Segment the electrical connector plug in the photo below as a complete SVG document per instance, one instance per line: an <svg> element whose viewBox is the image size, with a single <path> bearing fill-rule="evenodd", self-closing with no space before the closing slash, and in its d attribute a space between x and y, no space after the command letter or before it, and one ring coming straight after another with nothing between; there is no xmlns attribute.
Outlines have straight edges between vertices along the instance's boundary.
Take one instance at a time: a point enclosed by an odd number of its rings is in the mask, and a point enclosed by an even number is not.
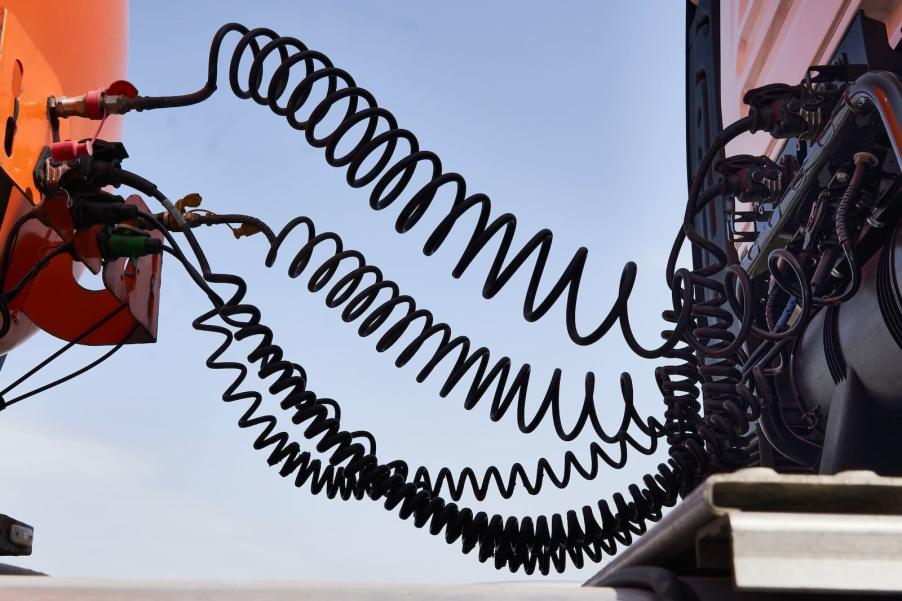
<svg viewBox="0 0 902 601"><path fill-rule="evenodd" d="M80 201L72 204L73 223L79 228L88 227L92 225L112 225L138 219L139 213L138 207L112 199L108 201Z"/></svg>
<svg viewBox="0 0 902 601"><path fill-rule="evenodd" d="M110 232L106 234L101 234L99 241L102 254L106 259L121 258L128 258L135 259L142 256L162 253L162 241L148 236L137 233Z"/></svg>
<svg viewBox="0 0 902 601"><path fill-rule="evenodd" d="M811 139L825 121L825 117L839 99L839 93L835 90L815 90L804 84L792 86L785 84L770 84L749 90L743 97L743 102L749 106L749 115L753 122L749 130L752 134L758 131L766 131L773 137L779 139L795 138Z"/></svg>

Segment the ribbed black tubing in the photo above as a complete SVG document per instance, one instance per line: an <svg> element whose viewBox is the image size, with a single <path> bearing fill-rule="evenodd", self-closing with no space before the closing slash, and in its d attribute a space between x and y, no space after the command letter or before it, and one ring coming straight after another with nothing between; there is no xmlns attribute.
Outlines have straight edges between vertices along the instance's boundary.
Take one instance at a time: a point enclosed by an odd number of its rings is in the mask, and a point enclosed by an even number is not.
<svg viewBox="0 0 902 601"><path fill-rule="evenodd" d="M479 559L515 571L561 571L569 560L579 568L587 557L596 561L630 541L709 473L712 465L740 465L742 436L760 411L758 399L739 383L736 353L751 325L743 323L737 336L729 332L733 317L723 307L730 299L716 276L728 267L724 252L695 232L690 217L714 196L703 195L700 187L714 159L727 142L749 128L748 118L738 121L719 134L703 159L690 191L683 227L668 264L668 283L673 293L673 308L664 314L674 327L662 333L664 341L658 348L646 349L633 337L626 304L637 273L632 262L625 267L612 308L588 333L577 329L576 306L588 250L580 248L542 300L537 297L551 248L552 232L542 229L517 251L512 248L517 221L512 214L491 217L491 204L486 194L468 194L463 176L445 172L437 155L421 149L414 134L399 127L396 118L342 70L295 38L279 37L274 31L229 24L218 30L211 48L207 83L199 92L185 96L135 99L138 110L188 105L204 100L216 89L217 63L224 38L233 31L240 35L229 62L229 82L234 93L268 107L304 133L309 144L324 149L328 164L346 169L348 183L354 187L371 186L370 206L378 211L405 197L395 227L400 234L412 230L444 189L453 199L423 248L425 254L435 253L463 217L477 222L452 274L458 278L488 245L497 248L482 293L490 299L530 260L533 265L522 308L526 320L539 320L564 296L567 333L576 344L594 344L618 323L628 345L640 356L677 358L681 364L658 370L658 382L668 406L665 427L670 447L670 460L628 488L628 495L613 494L613 511L606 501L550 516L516 518L475 512L439 497L433 487L410 479L402 462L380 462L371 433L341 431L338 404L307 389L303 367L286 360L256 307L244 302L245 284L238 276L213 273L202 254L197 257L203 273L194 281L236 286L236 293L221 303L206 289L215 307L194 321L195 329L223 335L223 342L206 363L210 368L235 371L236 377L222 399L249 405L238 425L259 430L254 446L269 451L268 462L301 487L310 482L311 491L344 498L369 496L435 534L444 533L449 543L461 540L464 553L478 548ZM281 406L326 461L305 450L280 427L276 416L261 413L262 394L241 388L250 370L243 363L220 360L232 341L252 338L258 345L246 358L273 395L281 395ZM357 276L350 277L343 288L338 281L327 295L327 303L344 306L343 318L363 318L360 332L366 335L387 322L389 311L369 310L377 300L375 294L346 292ZM676 256L684 240L709 253L715 261L693 270L675 270ZM402 318L380 338L381 351L395 343L413 321ZM425 340L401 350L400 363L409 361ZM310 280L317 284L335 274L321 265ZM330 132L316 131L337 112L343 115ZM429 323L410 298L405 300L410 315ZM243 59L248 60L246 88L238 81ZM432 322L436 334L451 343L451 332ZM355 257L338 248L334 265ZM749 284L743 273L731 272L744 291ZM419 169L429 180L414 189L414 179ZM699 382L708 412L700 416ZM426 377L438 363L431 360L419 375ZM189 229L185 231L196 256L199 248ZM487 350L476 362L488 370ZM359 276L369 273L361 254ZM269 57L275 58L269 70L263 67ZM446 485L453 497L456 486ZM147 193L161 197L155 188Z"/></svg>
<svg viewBox="0 0 902 601"><path fill-rule="evenodd" d="M612 307L589 332L581 332L576 324L579 293L588 255L585 246L578 249L560 275L551 278L552 285L542 299L538 289L550 280L545 274L554 234L545 228L532 236L517 250L513 242L517 227L516 217L509 213L492 217L490 197L482 193L468 194L465 179L459 174L445 171L436 153L422 149L414 133L399 126L394 114L378 106L373 95L320 52L309 50L299 39L281 36L266 28L250 29L235 23L223 26L215 35L209 58L207 84L197 92L183 96L139 97L131 101L136 111L190 105L206 99L216 90L219 57L224 38L232 32L240 35L230 57L228 73L231 90L240 98L251 99L285 118L291 127L304 132L309 145L324 149L328 165L345 169L348 184L356 188L371 186L369 202L374 211L384 209L404 198L394 229L403 234L414 228L440 195L451 197L450 204L422 249L428 256L438 251L453 229L467 226L459 222L476 220L466 245L451 275L460 278L477 257L495 247L492 263L481 290L484 298L493 298L529 261L533 261L522 310L526 321L537 321L564 299L566 328L570 339L580 345L594 344L618 324L631 348L645 358L661 357L680 341L676 330L659 349L645 349L635 338L629 326L627 302L636 278L636 265L630 261L624 268ZM246 84L241 83L242 60L249 61ZM688 308L679 318L682 330L690 318ZM413 184L417 174L429 179L421 185ZM267 83L263 74L270 58L271 72ZM324 131L326 121L331 131Z"/></svg>

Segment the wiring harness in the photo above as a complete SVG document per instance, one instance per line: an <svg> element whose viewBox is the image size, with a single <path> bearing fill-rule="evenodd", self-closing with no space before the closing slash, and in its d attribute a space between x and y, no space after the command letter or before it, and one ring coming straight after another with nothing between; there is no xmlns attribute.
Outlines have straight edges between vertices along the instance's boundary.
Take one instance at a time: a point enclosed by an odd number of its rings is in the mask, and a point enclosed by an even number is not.
<svg viewBox="0 0 902 601"><path fill-rule="evenodd" d="M373 499L422 528L501 568L547 573L615 553L712 472L750 465L756 461L756 440L750 429L758 420L773 423L775 359L786 362L787 344L797 337L819 307L840 304L855 294L859 284L850 217L872 161L861 158L834 211L837 246L849 272L809 277L811 268L786 248L769 255L766 324L756 309L757 285L731 254L696 231L695 218L713 199L750 193L749 170L770 166L758 160L717 167L723 176L704 189L713 164L728 142L747 131L763 130L782 138L811 136L839 95L806 85L765 90L749 97L751 114L720 131L703 157L690 188L683 220L668 260L667 279L673 303L662 315L669 325L657 347L645 348L633 335L627 303L637 275L635 263L625 265L611 310L587 333L577 328L577 307L588 251L580 247L560 275L545 276L553 233L542 229L519 248L514 245L516 218L509 213L494 217L486 194L468 193L463 175L445 171L439 156L428 150L344 70L297 39L229 23L216 33L210 50L207 83L195 93L179 96L109 96L102 101L111 113L181 107L204 101L216 90L222 44L231 33L237 40L228 59L228 82L234 94L267 107L305 135L308 144L323 149L328 165L344 169L349 186L370 189L369 204L374 211L400 204L395 231L410 232L443 196L449 199L422 252L434 254L463 220L476 223L451 275L460 278L478 256L495 248L481 294L493 298L522 268L530 274L523 302L524 319L535 322L563 301L567 334L576 345L593 345L617 325L630 348L641 357L673 360L655 373L666 406L663 422L638 415L628 374L621 376L623 406L618 430L609 433L600 425L593 372L585 373L585 392L576 422L567 428L562 417L561 369L555 369L532 416L527 414L530 365L516 365L453 331L332 232L318 233L310 219L298 216L277 233L258 218L242 215L218 215L171 202L151 181L116 166L106 184L128 186L161 202L163 213L134 215L135 228L162 231L167 242L161 249L176 258L211 302L211 309L192 322L195 329L220 335L223 341L205 362L210 369L234 371L235 377L221 398L247 405L238 426L255 430L254 448L267 452L267 462L297 486L335 498ZM494 465L480 474L472 468L411 471L405 462L380 459L372 433L342 430L340 403L308 389L304 367L287 359L259 309L245 300L247 287L242 277L213 270L192 230L199 225L236 225L236 235L261 232L270 242L265 264L271 267L293 233L306 235L287 267L291 279L311 270L306 286L310 292L325 291L325 302L363 337L375 336L379 353L397 347L396 366L422 361L416 380L422 382L446 365L441 396L464 385L466 410L489 397L493 422L514 411L519 429L528 434L549 418L560 440L572 441L588 427L597 437L582 460L569 450L557 468L545 457L530 469L517 462L506 473ZM532 517L492 515L457 504L467 492L482 500L493 490L508 499L517 487L536 495L547 481L563 489L575 474L593 480L604 464L616 469L625 466L629 449L651 455L665 436L670 458L623 492L578 509ZM262 410L264 394L248 386L252 371L285 412L277 416ZM256 344L243 363L222 358L233 342L249 339ZM677 268L678 256L687 240L699 258L693 270ZM75 116L65 98L50 105L53 119ZM182 251L172 232L183 233L191 253ZM301 431L305 441L292 440L286 420ZM543 299L537 292L549 276L554 283Z"/></svg>
<svg viewBox="0 0 902 601"><path fill-rule="evenodd" d="M196 320L195 328L241 339L254 334L262 336L261 346L247 359L263 361L257 375L264 379L278 372L299 387L300 406L288 393L281 407L295 411L294 423L308 424L303 434L324 437L315 447L318 452L332 451L325 469L276 429L276 416L258 416L259 394L237 392L247 372L236 364L217 361L225 346L212 356L207 366L239 370L239 375L223 400L253 400L240 426L263 427L254 446L270 448L269 463L282 465L280 473L330 495L385 497L386 509L400 505L399 515L436 534L444 530L449 543L462 536L465 553L478 546L479 560L493 558L497 568L562 571L568 557L577 566L583 565L583 553L595 562L640 534L704 474L709 458L698 429L722 445L713 433L747 428L748 417L731 412L702 418L690 382L702 381L689 347L677 348L700 311L724 318L699 336L714 337L710 330L727 331L730 313L717 309L724 295L699 309L693 297L695 287L710 283L706 276L723 268L719 263L696 273L681 270L670 273L675 308L665 316L676 324L658 349L645 349L630 331L627 301L635 279L635 264L626 265L613 308L597 327L585 335L576 329L576 306L587 250L579 250L544 300L536 300L553 237L548 230L537 233L515 254L511 249L517 221L510 213L492 220L490 199L482 194L467 195L463 176L444 172L436 154L420 149L415 135L399 127L393 114L377 106L375 98L324 56L293 38L280 38L270 30L228 25L217 32L211 49L208 82L201 91L184 97L135 98L133 109L142 110L190 104L205 99L215 90L220 46L230 32L242 34L229 62L229 80L234 94L266 105L304 133L310 145L324 148L329 165L348 168L348 183L356 188L371 185L370 206L380 211L405 195L406 201L395 224L399 234L411 230L429 209L443 186L452 187L451 209L427 239L424 254L435 253L463 215L474 210L478 221L453 275L459 277L495 236L500 240L482 294L489 299L533 257L533 269L524 302L524 317L529 321L542 317L566 291L566 328L572 341L585 345L598 341L617 322L631 348L643 357L669 356L684 359L684 364L660 373L659 382L673 404L668 416L672 460L628 489L628 496L613 495L613 511L606 500L561 514L520 519L463 509L437 496L443 492L458 501L467 483L477 498L484 498L491 482L506 498L518 482L535 495L546 477L560 487L569 481L572 468L588 479L597 475L599 458L615 468L625 464L625 445L652 453L656 436L666 433L655 420L644 424L634 410L629 376L622 377L625 405L621 427L611 435L599 425L593 398L594 375L586 374L587 393L576 425L568 432L561 423L558 392L560 370L556 370L535 417L528 421L524 414L529 367L521 367L505 391L511 368L507 357L492 363L489 351L482 347L471 353L469 338L452 335L449 325L437 321L355 251L345 250L337 234L317 234L309 219L297 218L277 235L269 233L271 249L265 262L271 266L285 237L298 226L307 226L308 240L291 262L288 275L299 276L318 245L332 244L335 253L313 271L307 287L313 292L336 280L325 296L329 307L344 306L341 317L348 322L360 320L359 334L366 337L383 328L376 349L386 351L414 326L419 334L400 351L396 365L405 366L432 336L439 339L439 346L416 377L422 382L451 353L457 354L441 392L447 395L471 368L475 371L464 406L471 409L496 381L491 417L499 420L516 399L519 429L532 432L550 408L556 432L564 440L574 439L589 421L602 442L620 444L621 456L613 460L594 442L590 450L592 464L587 470L568 452L560 477L553 472L548 461L541 459L532 482L518 463L506 478L493 466L480 479L470 467L456 475L444 468L434 478L422 467L409 482L406 465L393 462L381 465L375 456L375 442L369 434L340 432L337 420L304 389L302 368L265 365L265 357L281 357L281 351L271 343L271 331L260 324L260 310L242 303L244 283L218 274L211 281L230 281L241 291L216 312ZM723 131L704 160L705 171L726 142L749 128L747 119ZM329 133L317 132L317 126L344 100L343 120ZM701 196L701 176L696 178L686 215L694 215L713 194ZM638 446L627 430L634 423L653 441L646 449ZM406 190L418 168L429 171L430 181L415 190ZM280 59L263 93L264 61L272 55ZM304 68L304 76L292 91L286 90L292 67ZM243 55L250 56L247 89L238 82ZM327 95L311 102L315 82L326 82ZM235 332L208 323L218 313ZM270 386L270 392L283 392L288 384L278 381ZM689 228L690 242L704 245L704 241ZM315 422L335 419L334 431ZM366 162L375 164L364 175L358 172ZM337 157L338 145L353 149ZM738 418L746 422L738 427L726 421ZM305 118L298 116L309 102Z"/></svg>

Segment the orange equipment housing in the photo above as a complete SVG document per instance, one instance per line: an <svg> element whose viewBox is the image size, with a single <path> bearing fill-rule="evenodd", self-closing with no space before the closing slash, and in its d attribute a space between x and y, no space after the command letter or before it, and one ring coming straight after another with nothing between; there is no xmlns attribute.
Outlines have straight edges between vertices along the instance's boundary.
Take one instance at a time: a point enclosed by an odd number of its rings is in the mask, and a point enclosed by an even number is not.
<svg viewBox="0 0 902 601"><path fill-rule="evenodd" d="M33 173L42 151L52 142L52 130L47 111L47 96L72 96L99 89L125 77L127 37L127 4L125 0L81 3L60 3L31 0L0 0L0 120L6 124L5 147L0 150L0 264L8 265L2 291L9 291L55 244L72 240L75 254L61 253L9 302L10 330L0 341L0 353L6 353L29 337L38 328L71 342L106 317L121 309L79 343L97 345L155 341L158 309L161 255L111 261L101 265L96 240L97 228L75 232L66 205L66 198L44 198L35 185ZM94 138L100 122L83 119L66 119L59 122L60 140ZM104 290L87 290L76 282L86 265L94 274L103 271ZM102 125L103 139L119 140L122 118L110 117ZM25 221L16 236L12 231L16 223L34 209L36 218ZM133 195L127 202L145 208L140 198ZM15 134L9 135L10 121L14 124Z"/></svg>

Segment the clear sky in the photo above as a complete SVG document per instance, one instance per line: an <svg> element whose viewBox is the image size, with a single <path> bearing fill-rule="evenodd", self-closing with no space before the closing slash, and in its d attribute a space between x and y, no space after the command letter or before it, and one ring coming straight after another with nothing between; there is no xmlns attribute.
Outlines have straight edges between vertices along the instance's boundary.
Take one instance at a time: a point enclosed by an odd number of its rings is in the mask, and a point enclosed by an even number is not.
<svg viewBox="0 0 902 601"><path fill-rule="evenodd" d="M142 0L131 3L129 77L146 95L196 90L205 78L209 41L219 26L231 20L297 37L347 70L452 170L465 175L470 190L490 194L497 212L516 213L522 238L546 226L556 234L551 266L559 268L580 245L591 249L579 308L584 329L608 312L623 263L636 260L640 274L630 308L635 328L646 345L656 344L669 294L663 282L664 263L685 199L684 82L684 5L674 1L399 1L162 2ZM173 261L165 262L158 344L126 348L102 368L0 414L0 510L36 525L35 555L12 563L66 576L251 580L269 579L470 582L513 579L368 501L333 501L293 488L250 446L254 435L235 426L242 409L219 401L230 375L205 370L204 359L220 341L189 326L207 302ZM320 231L335 231L459 333L533 368L535 395L556 367L564 368L563 393L575 417L586 370L597 372L597 398L607 424L614 427L620 413L619 372L632 372L641 413L660 416L664 408L652 376L657 363L633 357L617 332L588 348L575 347L566 336L560 307L532 325L520 315L525 273L489 302L479 295L488 261L482 257L460 281L450 276L463 235L433 258L420 253L427 229L400 236L393 231L396 208L377 213L368 207L368 192L346 187L343 172L327 166L321 153L266 108L236 98L224 83L211 100L193 108L129 115L124 126L129 168L154 179L171 198L198 191L209 210L251 212L278 227L296 215L311 216ZM441 399L437 377L420 386L413 378L421 362L400 370L392 366L396 353L379 354L300 280L287 278L287 259L267 271L261 237L234 241L228 231L199 231L215 267L247 276L251 300L259 304L289 358L306 366L314 391L341 401L345 428L371 430L379 440L380 456L431 468L531 464L544 455L560 466L566 449L587 458L589 431L572 443L560 443L549 424L529 436L518 432L512 414L493 424L484 405L465 412L461 392ZM479 509L511 515L565 511L621 491L661 460L632 454L628 468L537 497L467 501ZM0 375L9 382L60 344L42 334L11 355ZM80 349L47 373L47 380L90 361L98 349ZM584 580L599 566L564 574L565 579Z"/></svg>

